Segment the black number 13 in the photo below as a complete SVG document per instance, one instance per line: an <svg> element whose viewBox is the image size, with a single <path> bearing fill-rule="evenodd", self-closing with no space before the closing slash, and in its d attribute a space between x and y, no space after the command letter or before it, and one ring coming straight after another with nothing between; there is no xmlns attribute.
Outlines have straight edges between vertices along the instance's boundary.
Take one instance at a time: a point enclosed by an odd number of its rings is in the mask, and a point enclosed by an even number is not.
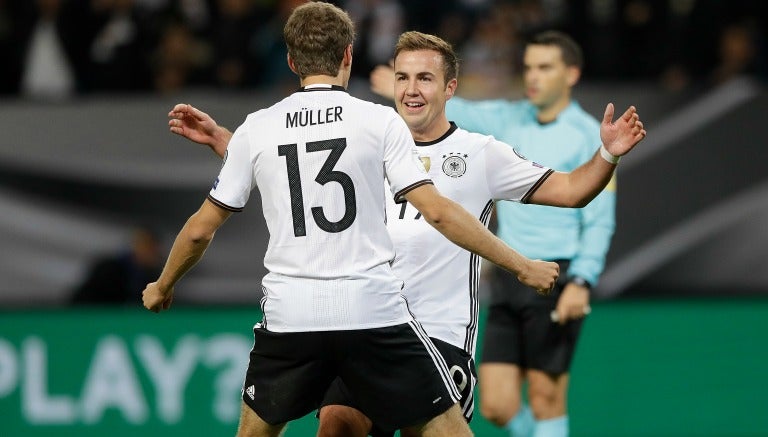
<svg viewBox="0 0 768 437"><path fill-rule="evenodd" d="M311 207L313 218L316 224L323 230L330 233L338 233L350 227L356 218L356 199L353 181L347 174L333 169L346 147L346 138L337 138L322 141L310 142L306 143L306 152L330 151L331 152L314 180L322 186L329 182L336 182L340 184L344 192L345 211L343 217L338 221L332 222L327 219L321 207ZM297 144L278 145L278 156L285 156L291 202L294 233L295 237L306 236L306 223L304 213L304 205L300 172L298 158Z"/></svg>

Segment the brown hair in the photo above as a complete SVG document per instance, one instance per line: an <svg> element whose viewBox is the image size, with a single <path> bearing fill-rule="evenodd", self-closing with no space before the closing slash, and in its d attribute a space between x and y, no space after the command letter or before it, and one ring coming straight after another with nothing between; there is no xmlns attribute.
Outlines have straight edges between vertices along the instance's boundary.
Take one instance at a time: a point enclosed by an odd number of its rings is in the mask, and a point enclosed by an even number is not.
<svg viewBox="0 0 768 437"><path fill-rule="evenodd" d="M431 50L438 52L443 58L443 69L446 83L453 79L457 78L459 71L459 60L451 44L436 36L415 31L409 31L401 34L396 45L394 56L396 58L401 52L406 51Z"/></svg>
<svg viewBox="0 0 768 437"><path fill-rule="evenodd" d="M284 37L290 57L293 61L297 74L302 78L313 75L322 75L337 76L346 48L353 43L355 37L354 24L345 11L331 4L322 2L310 2L297 7L293 10L284 27Z"/></svg>

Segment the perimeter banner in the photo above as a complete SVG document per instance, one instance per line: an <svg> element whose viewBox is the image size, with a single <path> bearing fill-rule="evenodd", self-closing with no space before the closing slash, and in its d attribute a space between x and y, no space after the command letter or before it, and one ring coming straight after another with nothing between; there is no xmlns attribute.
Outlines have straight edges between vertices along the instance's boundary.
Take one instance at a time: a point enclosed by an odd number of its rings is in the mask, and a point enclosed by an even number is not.
<svg viewBox="0 0 768 437"><path fill-rule="evenodd" d="M258 309L228 310L178 309L161 314L153 314L140 310L91 310L16 312L0 312L0 436L93 436L164 435L172 429L176 435L234 435L239 415L241 386L253 341L252 327L261 317Z"/></svg>
<svg viewBox="0 0 768 437"><path fill-rule="evenodd" d="M121 308L0 311L0 437L97 437L235 436L242 382L252 341L252 326L262 318L259 308L178 308L156 315L139 308ZM768 300L712 300L650 300L596 301L585 323L572 368L569 413L572 437L731 436L768 436L768 416L765 411L768 316ZM318 421L312 413L289 424L284 437L315 436ZM485 420L476 407L471 427L478 437L504 437L504 431ZM482 343L486 308L480 312L478 356L482 356Z"/></svg>

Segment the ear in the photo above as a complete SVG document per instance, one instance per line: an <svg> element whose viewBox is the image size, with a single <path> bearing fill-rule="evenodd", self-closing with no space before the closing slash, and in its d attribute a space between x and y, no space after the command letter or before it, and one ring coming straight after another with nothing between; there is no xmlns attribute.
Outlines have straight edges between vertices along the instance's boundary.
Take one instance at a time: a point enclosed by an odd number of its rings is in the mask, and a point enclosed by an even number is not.
<svg viewBox="0 0 768 437"><path fill-rule="evenodd" d="M344 51L343 64L346 67L350 66L352 62L352 58L353 52L352 44L349 44Z"/></svg>
<svg viewBox="0 0 768 437"><path fill-rule="evenodd" d="M578 67L574 66L568 66L566 73L566 79L569 87L574 87L580 78L581 71Z"/></svg>
<svg viewBox="0 0 768 437"><path fill-rule="evenodd" d="M298 75L300 74L298 73L293 60L290 55L291 54L287 54L286 57L287 63L292 72Z"/></svg>
<svg viewBox="0 0 768 437"><path fill-rule="evenodd" d="M458 85L458 82L456 78L454 78L449 81L446 85L445 92L446 97L446 101L451 99L454 95Z"/></svg>

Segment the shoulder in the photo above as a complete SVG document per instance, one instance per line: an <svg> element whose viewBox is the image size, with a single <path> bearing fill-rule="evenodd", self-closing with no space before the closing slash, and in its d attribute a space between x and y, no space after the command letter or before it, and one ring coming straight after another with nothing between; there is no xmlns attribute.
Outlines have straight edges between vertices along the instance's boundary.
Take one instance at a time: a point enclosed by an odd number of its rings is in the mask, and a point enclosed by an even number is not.
<svg viewBox="0 0 768 437"><path fill-rule="evenodd" d="M345 94L344 104L353 105L357 107L366 109L370 111L374 111L388 113L396 113L395 108L389 105L385 105L367 100L357 97L351 95Z"/></svg>
<svg viewBox="0 0 768 437"><path fill-rule="evenodd" d="M520 159L525 159L516 151L512 145L498 139L492 135L486 135L467 131L463 129L457 129L450 143L459 145L461 149L474 158L482 157L487 160L500 160L506 163Z"/></svg>
<svg viewBox="0 0 768 437"><path fill-rule="evenodd" d="M245 119L243 123L245 125L259 122L279 115L284 117L285 111L292 109L290 103L286 101L288 98L284 98L283 100L276 102L269 106L264 108L258 109L246 115Z"/></svg>
<svg viewBox="0 0 768 437"><path fill-rule="evenodd" d="M563 121L571 133L578 135L582 138L585 143L589 143L590 147L594 146L595 141L599 141L600 131L600 122L593 116L584 110L578 103L573 101L564 114Z"/></svg>
<svg viewBox="0 0 768 437"><path fill-rule="evenodd" d="M491 135L487 135L468 131L462 128L458 127L454 133L448 138L451 143L456 143L461 144L462 148L478 150L483 149L493 142L498 141Z"/></svg>
<svg viewBox="0 0 768 437"><path fill-rule="evenodd" d="M600 123L594 116L587 112L575 101L572 101L565 113L566 119L569 123L579 128L587 130L599 129Z"/></svg>
<svg viewBox="0 0 768 437"><path fill-rule="evenodd" d="M357 118L363 123L370 125L379 124L382 122L390 123L394 120L402 121L401 117L399 116L394 107L377 103L351 96L343 103L345 114L349 112L348 116Z"/></svg>

